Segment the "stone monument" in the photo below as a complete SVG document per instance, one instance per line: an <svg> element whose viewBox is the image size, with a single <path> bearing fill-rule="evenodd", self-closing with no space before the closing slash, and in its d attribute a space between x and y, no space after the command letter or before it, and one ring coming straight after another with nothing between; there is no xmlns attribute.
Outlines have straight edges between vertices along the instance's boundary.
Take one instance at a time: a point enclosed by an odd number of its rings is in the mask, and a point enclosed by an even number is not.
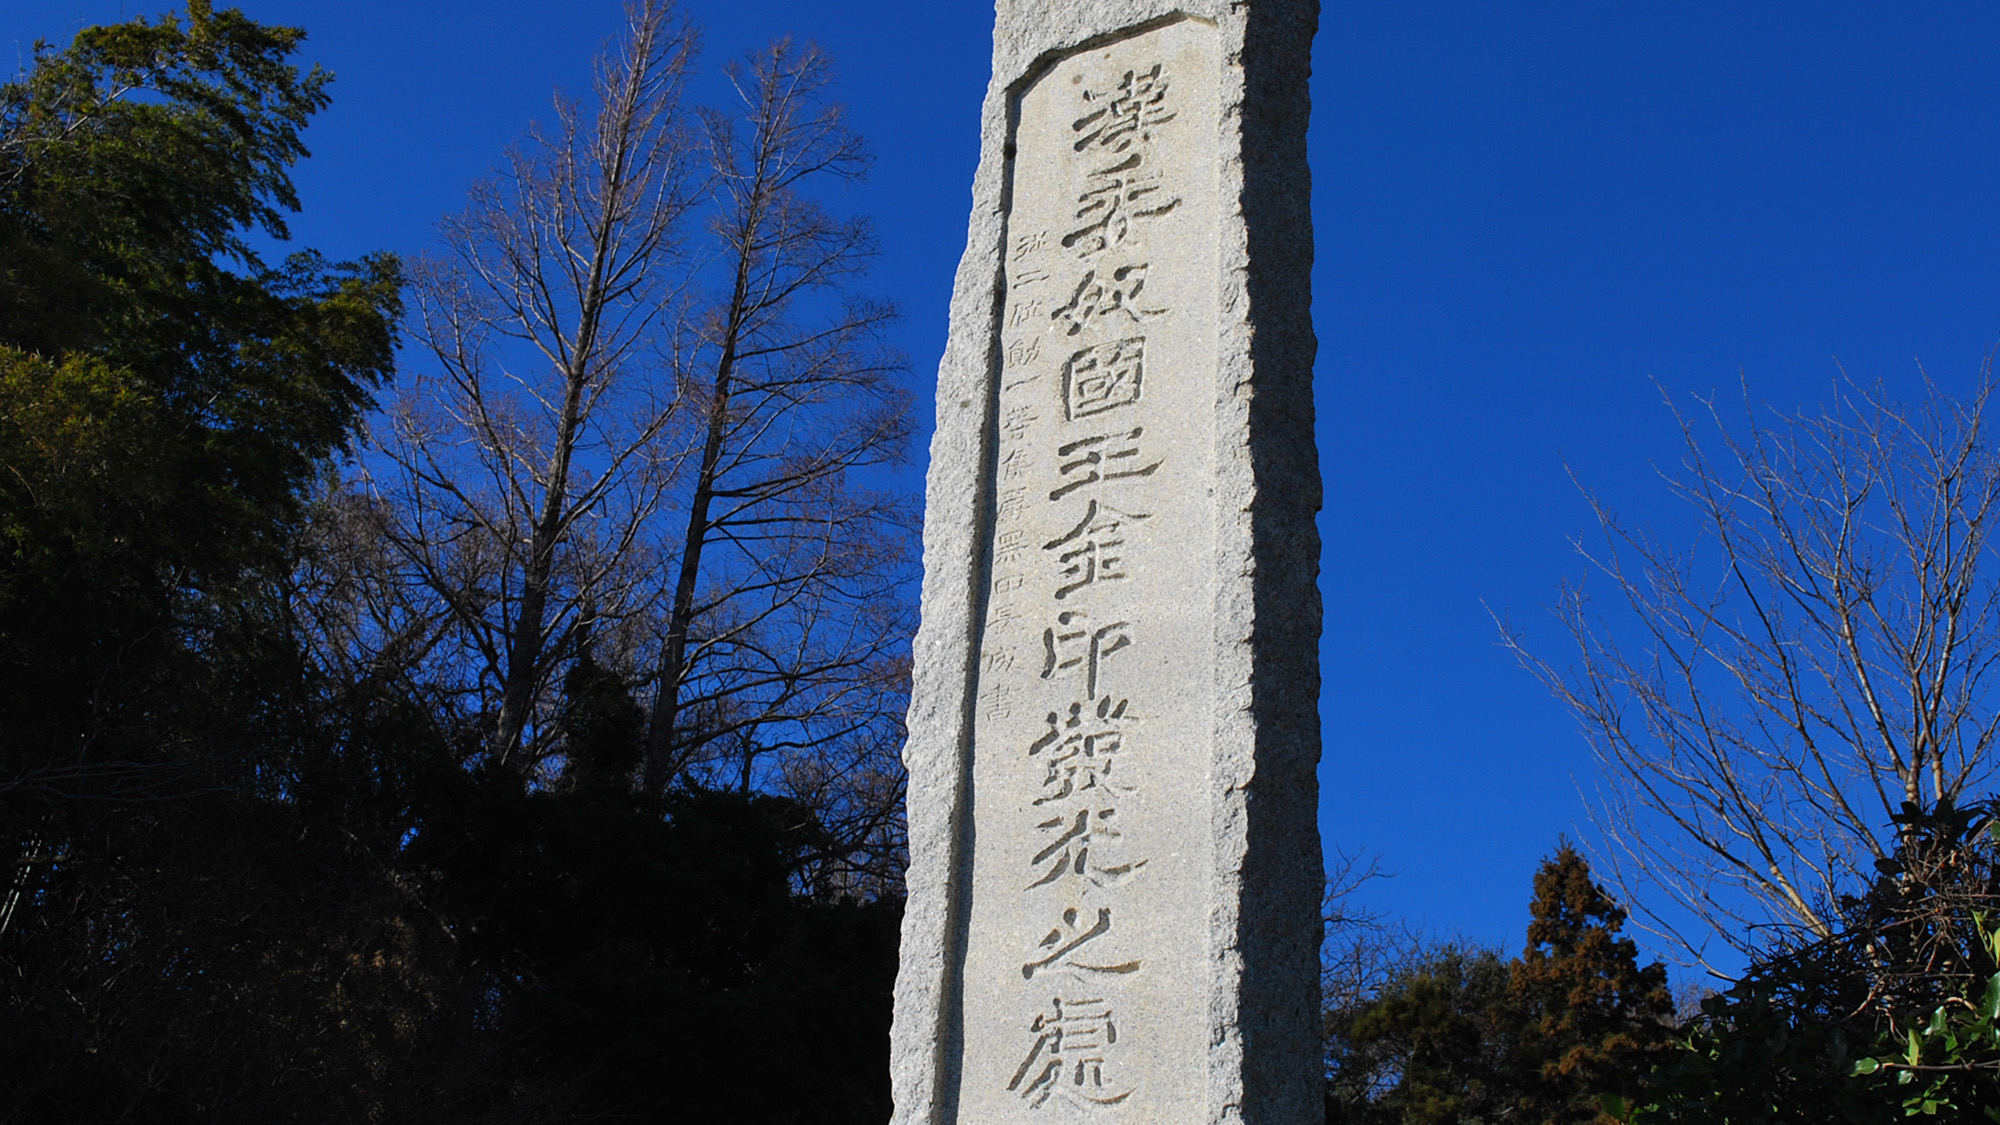
<svg viewBox="0 0 2000 1125"><path fill-rule="evenodd" d="M928 484L923 601L907 747L911 868L892 1040L897 1125L1001 1125L1008 1122L1307 1123L1321 1118L1317 958L1322 863L1316 823L1319 472L1313 434L1307 75L1318 0L1000 0L968 246L957 275Z"/></svg>

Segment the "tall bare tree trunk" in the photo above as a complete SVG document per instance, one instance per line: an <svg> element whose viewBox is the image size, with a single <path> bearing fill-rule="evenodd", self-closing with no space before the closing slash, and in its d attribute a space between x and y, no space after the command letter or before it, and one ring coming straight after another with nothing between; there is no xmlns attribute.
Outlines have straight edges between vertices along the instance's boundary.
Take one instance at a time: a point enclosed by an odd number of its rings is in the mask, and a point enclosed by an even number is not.
<svg viewBox="0 0 2000 1125"><path fill-rule="evenodd" d="M825 449L758 449L761 427L842 385L868 333L894 314L883 307L851 308L821 331L798 331L786 318L800 294L833 286L873 252L865 223L835 224L793 190L801 180L822 174L840 178L858 176L867 161L857 139L845 129L839 107L819 102L817 95L828 79L826 60L813 48L781 43L729 72L740 96L748 135L739 141L732 118L710 113L707 119L718 213L714 224L732 271L727 296L702 322L692 354L714 357L705 379L707 415L701 457L690 489L673 596L664 631L657 688L648 725L643 781L648 791L660 792L682 771L699 743L717 732L686 731L687 689L711 541L732 524L797 522L802 510L789 498L804 482L831 481L846 469L897 445L905 431L900 417L875 433L846 435L831 456ZM745 359L763 365L749 377L765 389L761 404L742 409L737 400ZM745 514L762 507L791 504L788 515ZM810 572L777 583L800 589L812 583ZM730 511L717 514L718 497Z"/></svg>
<svg viewBox="0 0 2000 1125"><path fill-rule="evenodd" d="M673 0L643 0L628 7L625 33L596 65L594 113L558 96L554 135L532 131L496 182L476 188L468 212L445 222L448 259L426 262L418 275L424 338L441 370L435 395L411 395L386 452L403 476L387 537L407 560L415 580L468 641L477 693L493 725L486 752L495 763L529 771L548 749L536 726L549 686L592 618L637 618L656 601L630 576L647 568L639 556L676 460L657 448L676 410L644 364L659 342L654 331L686 280L665 267L679 264L676 230L698 194L687 185L691 134L678 98L697 40L692 26L675 20Z"/></svg>
<svg viewBox="0 0 2000 1125"><path fill-rule="evenodd" d="M543 657L547 640L546 611L556 549L560 541L562 519L569 496L570 467L573 460L582 388L582 367L565 371L565 395L540 512L535 522L529 553L523 571L522 592L508 646L502 702L496 733L496 764L505 765L519 748L536 688L546 672Z"/></svg>
<svg viewBox="0 0 2000 1125"><path fill-rule="evenodd" d="M504 765L518 749L536 687L546 676L546 611L557 546L561 542L571 499L570 474L582 418L581 407L587 383L598 363L597 334L603 312L605 272L618 233L615 210L608 207L591 236L587 283L579 306L574 342L560 365L564 392L541 505L523 575L523 588L516 621L508 646L508 664L496 740L496 763ZM639 119L646 76L643 61L626 70L614 116L614 158L602 166L601 199L621 201L630 189L632 127ZM633 50L634 60L651 60L656 24L642 23L635 28Z"/></svg>
<svg viewBox="0 0 2000 1125"><path fill-rule="evenodd" d="M679 718L680 688L684 676L687 645L704 548L711 530L710 515L728 422L732 380L748 296L752 246L758 227L760 186L735 238L736 264L730 300L724 314L725 328L710 393L703 449L691 495L676 584L665 637L658 690L649 723L643 771L644 786L648 792L660 792L674 773L674 735Z"/></svg>

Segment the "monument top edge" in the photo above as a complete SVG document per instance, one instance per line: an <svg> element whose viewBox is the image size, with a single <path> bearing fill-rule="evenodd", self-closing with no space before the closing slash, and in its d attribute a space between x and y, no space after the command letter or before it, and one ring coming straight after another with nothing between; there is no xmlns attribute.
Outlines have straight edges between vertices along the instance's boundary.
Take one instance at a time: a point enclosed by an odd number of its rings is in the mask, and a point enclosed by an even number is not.
<svg viewBox="0 0 2000 1125"><path fill-rule="evenodd" d="M1212 24L1226 24L1240 20L1254 11L1278 14L1290 11L1317 13L1321 0L995 0L994 79L997 87L1009 85L1035 70L1053 54L1061 54L1137 28L1189 18Z"/></svg>
<svg viewBox="0 0 2000 1125"><path fill-rule="evenodd" d="M1177 13L1213 19L1223 18L1232 8L1242 6L1229 0L996 0L996 16L1004 24L1050 27L1074 21L1110 28L1140 23Z"/></svg>
<svg viewBox="0 0 2000 1125"><path fill-rule="evenodd" d="M996 12L1002 21L1032 21L1050 24L1077 18L1114 27L1141 22L1175 12L1217 20L1251 9L1285 8L1318 9L1320 0L995 0Z"/></svg>

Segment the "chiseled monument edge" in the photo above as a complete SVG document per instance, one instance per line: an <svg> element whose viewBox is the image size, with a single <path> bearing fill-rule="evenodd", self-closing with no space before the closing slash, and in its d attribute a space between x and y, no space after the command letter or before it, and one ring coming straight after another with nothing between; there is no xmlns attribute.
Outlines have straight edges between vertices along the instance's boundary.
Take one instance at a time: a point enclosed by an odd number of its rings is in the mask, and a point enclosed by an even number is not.
<svg viewBox="0 0 2000 1125"><path fill-rule="evenodd" d="M999 0L967 246L954 282L948 343L938 371L936 429L927 484L921 624L914 643L907 747L910 865L892 1038L891 1075L896 1125L956 1125L954 1013L971 842L967 792L978 632L986 577L986 530L993 517L992 465L996 441L1011 106L1014 94L1054 61L1100 42L1186 17L1216 25L1230 54L1221 89L1220 373L1214 423L1217 448L1216 630L1211 823L1215 889L1206 959L1209 1033L1208 1121L1302 1125L1322 1115L1318 977L1320 850L1317 826L1319 542L1315 521L1322 494L1313 426L1310 184L1306 153L1311 41L1318 22L1318 0Z"/></svg>

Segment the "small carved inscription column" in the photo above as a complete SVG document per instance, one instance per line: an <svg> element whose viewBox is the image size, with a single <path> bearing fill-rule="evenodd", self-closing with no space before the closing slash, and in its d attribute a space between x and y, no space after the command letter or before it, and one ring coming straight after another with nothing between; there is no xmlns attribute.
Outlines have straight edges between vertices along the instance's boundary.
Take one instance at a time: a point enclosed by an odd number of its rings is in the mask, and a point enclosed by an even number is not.
<svg viewBox="0 0 2000 1125"><path fill-rule="evenodd" d="M1124 0L1001 0L976 209L943 365L927 514L925 592L908 747L912 863L894 1036L896 1121L932 1125L1016 1122L1306 1122L1319 1112L1316 974L1320 865L1315 810L1318 478L1311 429L1310 233L1303 137L1313 0L1153 4Z"/></svg>

